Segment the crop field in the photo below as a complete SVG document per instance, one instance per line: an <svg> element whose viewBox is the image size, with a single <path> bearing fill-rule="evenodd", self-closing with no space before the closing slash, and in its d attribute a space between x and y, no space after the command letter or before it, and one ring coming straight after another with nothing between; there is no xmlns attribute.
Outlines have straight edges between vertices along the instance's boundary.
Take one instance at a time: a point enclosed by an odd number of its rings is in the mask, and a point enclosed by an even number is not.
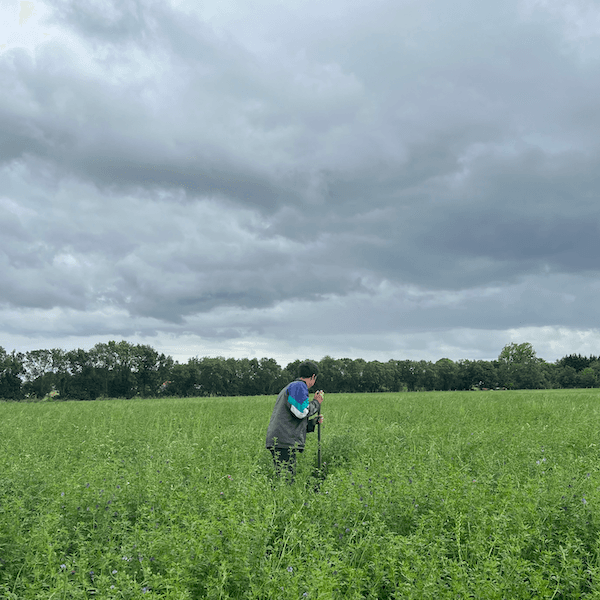
<svg viewBox="0 0 600 600"><path fill-rule="evenodd" d="M309 433L306 452L299 457L297 481L291 485L275 479L264 439L275 397L178 399L0 404L0 599L155 599L246 598L265 599L394 598L567 599L600 597L600 390L556 390L552 391L441 392L392 394L327 394L323 405L322 454L327 476L315 477L317 436Z"/></svg>

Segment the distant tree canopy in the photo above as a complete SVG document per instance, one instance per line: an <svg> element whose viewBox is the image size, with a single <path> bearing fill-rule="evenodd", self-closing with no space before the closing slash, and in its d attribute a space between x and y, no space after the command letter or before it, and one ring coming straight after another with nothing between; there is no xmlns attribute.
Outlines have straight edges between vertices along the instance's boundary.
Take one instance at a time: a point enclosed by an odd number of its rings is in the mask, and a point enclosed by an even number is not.
<svg viewBox="0 0 600 600"><path fill-rule="evenodd" d="M520 344L512 343L505 346L502 350L498 358L500 377L504 386L508 388L525 389L536 389L548 387L544 372L541 365L542 361L537 358L535 351L530 343L524 343Z"/></svg>
<svg viewBox="0 0 600 600"><path fill-rule="evenodd" d="M8 352L0 346L0 398L10 400L37 399L76 400L94 400L98 398L229 396L274 395L296 377L300 358L283 368L272 358L251 358L195 357L180 363L146 345L111 341L97 344L89 350L40 349L24 353ZM378 392L485 389L508 388L512 389L600 387L600 357L575 355L566 356L555 363L548 363L537 357L531 343L505 345L495 361L452 360L444 357L435 362L406 360L370 361L359 359L325 357L318 362L320 370L317 386L328 392Z"/></svg>
<svg viewBox="0 0 600 600"><path fill-rule="evenodd" d="M523 344L510 343L503 348L498 358L499 362L512 365L519 364L534 364L538 362L537 356L535 351L530 343L521 343Z"/></svg>

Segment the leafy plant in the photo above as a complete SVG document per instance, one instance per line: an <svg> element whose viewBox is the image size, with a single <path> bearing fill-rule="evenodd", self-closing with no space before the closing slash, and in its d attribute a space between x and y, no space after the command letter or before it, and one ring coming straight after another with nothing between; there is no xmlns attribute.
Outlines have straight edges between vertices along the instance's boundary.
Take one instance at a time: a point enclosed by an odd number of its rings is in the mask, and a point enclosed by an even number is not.
<svg viewBox="0 0 600 600"><path fill-rule="evenodd" d="M312 479L316 456L316 436L309 437L294 486L276 480L263 440L274 398L177 399L56 403L0 404L0 598L27 600L37 598L176 599L215 598L512 598L591 598L600 595L597 542L599 532L600 473L598 466L600 411L594 390L517 392L447 392L412 394L326 394L322 457L328 462L327 477L316 489Z"/></svg>

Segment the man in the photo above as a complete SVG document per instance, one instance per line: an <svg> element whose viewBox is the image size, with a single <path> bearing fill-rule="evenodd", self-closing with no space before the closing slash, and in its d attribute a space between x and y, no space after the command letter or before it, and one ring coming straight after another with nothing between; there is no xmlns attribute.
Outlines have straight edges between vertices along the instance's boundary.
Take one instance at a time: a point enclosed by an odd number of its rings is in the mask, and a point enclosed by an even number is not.
<svg viewBox="0 0 600 600"><path fill-rule="evenodd" d="M278 395L267 431L266 446L272 453L277 474L281 475L283 467L288 470L290 477L290 483L294 481L296 470L296 453L303 452L307 432L314 431L317 420L321 423L323 419L322 414L312 420L308 418L318 413L323 399L323 393L319 391L315 393L313 400L309 402L309 389L314 386L318 372L318 367L315 363L308 361L299 365L297 379L286 386Z"/></svg>

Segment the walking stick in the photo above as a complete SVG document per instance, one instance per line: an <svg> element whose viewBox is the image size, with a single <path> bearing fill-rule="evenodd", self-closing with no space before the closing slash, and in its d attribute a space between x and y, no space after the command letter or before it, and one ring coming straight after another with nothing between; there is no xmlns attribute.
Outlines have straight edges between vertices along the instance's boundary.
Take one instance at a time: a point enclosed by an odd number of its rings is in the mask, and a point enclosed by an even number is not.
<svg viewBox="0 0 600 600"><path fill-rule="evenodd" d="M321 403L319 403L318 414L317 418L318 450L318 467L319 473L321 470L322 463L321 458L321 425L320 421L321 407ZM323 398L324 392L320 390L321 398Z"/></svg>
<svg viewBox="0 0 600 600"><path fill-rule="evenodd" d="M321 467L321 433L320 412L320 404L319 407L317 421L318 445L318 469L320 473Z"/></svg>
<svg viewBox="0 0 600 600"><path fill-rule="evenodd" d="M317 492L320 490L320 485L324 477L322 470L321 438L321 425L320 421L321 411L321 406L319 402L319 405L317 415L317 438L318 442L317 453L317 469L313 472L313 476L315 479L314 491ZM320 393L323 394L322 390Z"/></svg>

